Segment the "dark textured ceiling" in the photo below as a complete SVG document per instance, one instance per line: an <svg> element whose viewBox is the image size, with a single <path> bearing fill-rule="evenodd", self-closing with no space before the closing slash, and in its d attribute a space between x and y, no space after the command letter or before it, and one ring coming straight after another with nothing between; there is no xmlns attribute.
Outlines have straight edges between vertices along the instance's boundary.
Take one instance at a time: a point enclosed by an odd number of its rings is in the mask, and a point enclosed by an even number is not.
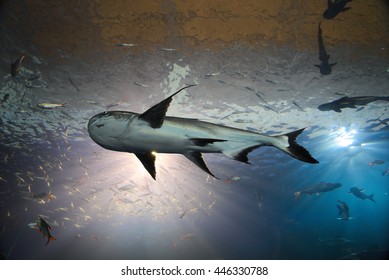
<svg viewBox="0 0 389 280"><path fill-rule="evenodd" d="M289 44L298 48L313 50L317 48L316 34L318 21L322 21L326 43L331 44L361 45L365 48L374 46L378 43L385 47L389 42L389 29L388 2L383 0L355 1L348 4L353 9L332 20L323 20L322 15L328 1L323 0L305 1L301 0L297 1L282 0L266 1L249 0L243 1L209 1L205 0L191 1L174 0L166 1L128 1L120 0L80 1L36 0L34 1L3 1L2 7L7 11L3 16L4 23L9 29L13 29L25 40L43 51L49 52L55 49L62 49L68 52L89 52L104 49L118 43L133 43L143 49L151 49L157 46L171 47L220 48L237 43L259 48L270 43Z"/></svg>

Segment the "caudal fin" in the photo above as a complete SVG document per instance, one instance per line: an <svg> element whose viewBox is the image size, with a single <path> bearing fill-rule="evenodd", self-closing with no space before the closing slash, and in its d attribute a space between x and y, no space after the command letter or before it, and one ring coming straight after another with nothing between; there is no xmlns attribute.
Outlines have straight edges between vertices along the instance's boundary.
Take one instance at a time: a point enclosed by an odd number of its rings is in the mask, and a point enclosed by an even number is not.
<svg viewBox="0 0 389 280"><path fill-rule="evenodd" d="M48 245L51 240L55 240L57 239L53 236L49 236L47 241L46 246Z"/></svg>
<svg viewBox="0 0 389 280"><path fill-rule="evenodd" d="M288 146L283 147L277 146L277 147L281 149L285 152L299 160L309 163L315 164L319 162L318 161L310 155L310 153L303 147L298 144L297 145L296 139L304 130L305 128L298 130L279 136L280 137L287 138Z"/></svg>
<svg viewBox="0 0 389 280"><path fill-rule="evenodd" d="M373 197L374 197L374 194L372 194L367 197L367 198L372 201L375 202L376 202Z"/></svg>

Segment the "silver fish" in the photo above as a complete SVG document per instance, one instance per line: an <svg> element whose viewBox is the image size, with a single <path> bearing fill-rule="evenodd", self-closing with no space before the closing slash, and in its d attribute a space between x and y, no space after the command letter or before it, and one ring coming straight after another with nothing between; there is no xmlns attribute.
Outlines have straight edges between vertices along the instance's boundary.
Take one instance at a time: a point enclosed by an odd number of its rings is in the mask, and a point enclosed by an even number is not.
<svg viewBox="0 0 389 280"><path fill-rule="evenodd" d="M219 125L188 118L166 117L166 113L173 96L194 85L189 85L179 90L164 100L140 114L126 111L110 111L97 114L90 119L88 125L88 132L93 141L109 150L134 153L152 177L156 179L155 161L157 153L165 153L182 154L207 173L216 178L208 168L202 157L202 153L222 153L229 157L242 162L248 163L248 153L262 146L273 146L302 161L310 163L318 163L305 148L297 144L296 139L304 129L297 130L283 135L272 136Z"/></svg>
<svg viewBox="0 0 389 280"><path fill-rule="evenodd" d="M64 107L66 103L59 104L57 103L39 103L37 106L44 109L51 109L59 107Z"/></svg>

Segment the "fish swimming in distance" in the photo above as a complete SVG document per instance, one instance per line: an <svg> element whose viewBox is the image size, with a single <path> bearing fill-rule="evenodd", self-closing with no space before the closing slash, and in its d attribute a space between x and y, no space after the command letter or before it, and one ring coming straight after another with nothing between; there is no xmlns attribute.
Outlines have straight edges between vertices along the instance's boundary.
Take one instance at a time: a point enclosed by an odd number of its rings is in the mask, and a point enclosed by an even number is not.
<svg viewBox="0 0 389 280"><path fill-rule="evenodd" d="M320 69L320 73L323 75L327 75L331 73L332 71L332 67L338 63L329 63L329 61L330 55L328 55L325 49L324 44L322 37L322 33L321 24L319 21L318 28L318 37L319 55L319 59L321 62L321 64L319 65L317 64L313 65L317 67Z"/></svg>
<svg viewBox="0 0 389 280"><path fill-rule="evenodd" d="M12 77L16 77L20 71L20 69L22 65L23 60L25 59L25 55L20 56L14 63L11 63L11 71L10 69L11 75Z"/></svg>
<svg viewBox="0 0 389 280"><path fill-rule="evenodd" d="M300 191L295 192L295 198L301 198L299 197L303 194L313 195L311 194L318 194L322 192L326 192L331 191L342 186L340 183L330 183L322 182L317 184L309 186L306 188Z"/></svg>
<svg viewBox="0 0 389 280"><path fill-rule="evenodd" d="M335 238L331 238L323 239L319 238L319 243L322 245L326 247L333 248L341 248L349 246L355 244L355 241L351 240L341 237L333 237Z"/></svg>
<svg viewBox="0 0 389 280"><path fill-rule="evenodd" d="M52 192L47 193L43 192L39 193L37 193L32 195L33 198L43 200L43 201L45 200L49 201L57 198L56 197L56 196L52 194L50 193Z"/></svg>
<svg viewBox="0 0 389 280"><path fill-rule="evenodd" d="M369 167L373 167L375 165L381 165L385 163L383 160L373 160L375 161L369 162L367 163L371 166Z"/></svg>
<svg viewBox="0 0 389 280"><path fill-rule="evenodd" d="M346 6L348 2L352 2L352 0L339 0L331 1L333 0L328 0L327 3L328 8L326 10L323 14L323 17L326 19L332 19L336 17L339 13L344 12L352 8L350 7L344 7Z"/></svg>
<svg viewBox="0 0 389 280"><path fill-rule="evenodd" d="M48 238L46 245L48 245L51 239L52 240L56 240L56 238L55 237L51 235L51 228L49 224L44 220L42 216L38 216L38 218L37 225L39 229L39 233L40 231L44 237L47 236Z"/></svg>
<svg viewBox="0 0 389 280"><path fill-rule="evenodd" d="M110 111L97 114L90 119L88 125L88 131L92 140L105 149L123 152L134 153L152 177L156 179L155 161L157 153L165 153L182 154L204 171L216 178L208 168L202 157L202 153L222 153L229 157L242 162L248 163L248 153L262 146L273 146L302 161L310 163L318 163L305 148L297 144L296 138L304 129L297 130L283 135L271 136L201 121L193 119L166 116L167 110L174 96L183 90L193 86L189 85L182 88L170 96L141 114L125 111Z"/></svg>
<svg viewBox="0 0 389 280"><path fill-rule="evenodd" d="M347 204L345 202L338 200L336 205L339 211L339 219L344 220L348 220L350 218L349 213L349 208Z"/></svg>
<svg viewBox="0 0 389 280"><path fill-rule="evenodd" d="M368 199L374 202L376 202L373 197L374 197L374 194L368 195L367 196L364 192L364 189L360 189L356 187L352 187L349 192L358 198L363 200Z"/></svg>
<svg viewBox="0 0 389 280"><path fill-rule="evenodd" d="M318 109L322 111L328 111L332 110L336 112L340 113L342 109L347 108L356 108L356 106L364 106L372 102L379 101L389 101L389 96L366 96L348 97L346 96L334 101L320 105Z"/></svg>
<svg viewBox="0 0 389 280"><path fill-rule="evenodd" d="M389 258L389 251L388 249L384 249L374 248L376 246L371 246L374 247L370 249L353 252L347 255L340 258L338 259L345 260L388 260Z"/></svg>
<svg viewBox="0 0 389 280"><path fill-rule="evenodd" d="M9 99L10 95L9 93L8 93L4 95L2 99L0 99L0 104L3 104L4 103Z"/></svg>
<svg viewBox="0 0 389 280"><path fill-rule="evenodd" d="M39 107L45 109L52 109L60 107L63 107L67 104L65 103L60 104L58 103L40 103L36 105Z"/></svg>

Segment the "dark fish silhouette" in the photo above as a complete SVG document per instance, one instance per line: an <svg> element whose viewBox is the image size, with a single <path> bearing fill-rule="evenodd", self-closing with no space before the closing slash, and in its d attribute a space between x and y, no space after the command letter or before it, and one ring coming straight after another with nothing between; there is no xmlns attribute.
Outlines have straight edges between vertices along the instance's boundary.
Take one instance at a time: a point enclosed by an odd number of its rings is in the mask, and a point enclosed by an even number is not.
<svg viewBox="0 0 389 280"><path fill-rule="evenodd" d="M1 104L5 103L9 98L10 96L8 93L4 95L2 99L0 99L0 104Z"/></svg>
<svg viewBox="0 0 389 280"><path fill-rule="evenodd" d="M349 193L351 193L358 198L362 199L363 200L368 199L374 202L376 202L373 197L374 197L374 194L368 195L367 196L364 192L364 189L360 189L356 187L351 187Z"/></svg>
<svg viewBox="0 0 389 280"><path fill-rule="evenodd" d="M308 195L317 194L323 192L327 192L335 189L341 187L341 184L339 183L329 183L321 182L321 183L313 185L308 187L303 190L295 192L295 197L298 198L302 195L300 194L310 194Z"/></svg>
<svg viewBox="0 0 389 280"><path fill-rule="evenodd" d="M323 13L323 17L326 19L332 19L336 17L339 13L344 12L352 8L350 7L344 7L346 6L348 2L352 2L352 0L335 0L334 2L330 0L328 0L327 5L328 6L327 10Z"/></svg>
<svg viewBox="0 0 389 280"><path fill-rule="evenodd" d="M317 67L320 69L320 73L324 75L327 75L331 73L332 69L331 67L337 64L338 63L329 63L329 61L330 55L328 55L325 49L324 44L322 37L322 33L321 24L320 22L318 25L318 37L319 55L319 59L321 62L321 64L319 65L317 64L313 65Z"/></svg>
<svg viewBox="0 0 389 280"><path fill-rule="evenodd" d="M324 111L328 111L332 110L336 112L341 112L341 109L348 108L356 108L356 106L364 106L372 102L379 101L389 101L389 96L382 96L384 97L376 96L367 96L351 97L347 97L347 96L328 103L323 104L318 107L319 110Z"/></svg>
<svg viewBox="0 0 389 280"><path fill-rule="evenodd" d="M381 165L385 163L383 160L373 160L375 161L369 162L367 163L371 166L369 167L373 167L375 165Z"/></svg>
<svg viewBox="0 0 389 280"><path fill-rule="evenodd" d="M347 204L345 202L338 200L336 205L339 211L339 218L342 220L348 220L350 218L349 213L349 208Z"/></svg>
<svg viewBox="0 0 389 280"><path fill-rule="evenodd" d="M388 260L389 258L389 250L387 249L369 249L367 250L363 250L351 253L339 259L346 260Z"/></svg>
<svg viewBox="0 0 389 280"><path fill-rule="evenodd" d="M337 237L333 238L323 239L319 238L319 240L320 244L330 248L342 248L350 246L355 244L355 241L351 240L341 237Z"/></svg>
<svg viewBox="0 0 389 280"><path fill-rule="evenodd" d="M12 77L16 77L17 75L20 71L21 66L23 61L25 57L25 55L23 55L17 59L14 63L11 63L11 72L10 70Z"/></svg>

